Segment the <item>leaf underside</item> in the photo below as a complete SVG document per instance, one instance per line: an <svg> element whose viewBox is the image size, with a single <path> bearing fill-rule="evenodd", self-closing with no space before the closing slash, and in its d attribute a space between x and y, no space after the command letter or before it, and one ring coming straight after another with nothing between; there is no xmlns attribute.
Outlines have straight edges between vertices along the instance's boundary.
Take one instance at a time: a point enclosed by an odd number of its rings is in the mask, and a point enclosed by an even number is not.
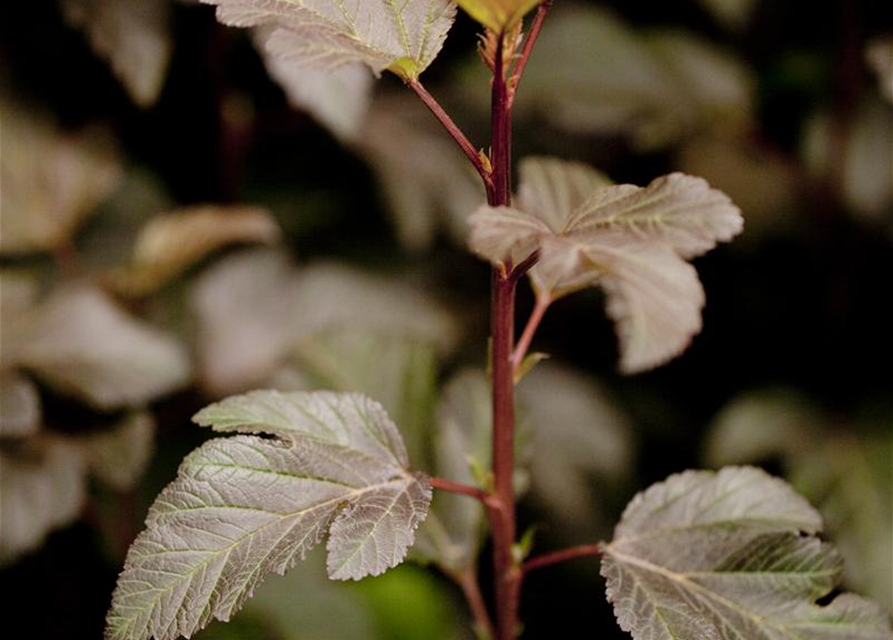
<svg viewBox="0 0 893 640"><path fill-rule="evenodd" d="M207 4L217 5L217 19L224 24L241 27L270 27L266 45L271 54L288 59L303 67L332 70L349 63L365 63L376 73L389 70L406 79L416 79L434 59L440 50L455 16L455 5L445 0L351 0L347 2L332 0L201 0Z"/></svg>
<svg viewBox="0 0 893 640"><path fill-rule="evenodd" d="M607 598L613 605L620 626L637 640L888 640L893 638L886 615L874 603L850 594L837 595L829 604L819 605L815 602L831 593L840 581L841 561L837 552L816 537L822 526L820 515L785 483L751 467L728 467L717 473L690 471L673 476L640 494L629 504L610 544L605 546L602 574L607 580Z"/></svg>
<svg viewBox="0 0 893 640"><path fill-rule="evenodd" d="M269 572L282 574L328 534L328 573L332 579L358 579L367 575L376 575L401 562L413 542L415 530L426 515L432 492L426 480L409 472L406 452L395 426L380 405L361 395L324 392L283 394L273 391L257 391L209 406L194 417L197 423L222 431L269 434L275 438L246 435L211 440L183 460L177 479L160 494L147 517L147 527L132 545L116 589L107 622L106 640L165 640L193 634L214 619L229 620Z"/></svg>

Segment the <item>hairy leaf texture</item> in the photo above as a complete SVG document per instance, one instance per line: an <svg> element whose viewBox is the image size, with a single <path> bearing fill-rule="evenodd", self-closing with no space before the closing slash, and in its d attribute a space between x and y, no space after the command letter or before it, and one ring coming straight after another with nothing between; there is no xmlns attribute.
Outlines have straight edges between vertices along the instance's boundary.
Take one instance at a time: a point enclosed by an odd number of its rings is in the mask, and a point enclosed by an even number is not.
<svg viewBox="0 0 893 640"><path fill-rule="evenodd" d="M346 2L331 0L201 0L207 4L217 5L217 20L228 25L241 27L272 26L265 45L272 54L291 60L297 65L333 70L345 64L360 62L369 66L376 74L388 69L404 79L416 79L438 55L455 15L455 5L445 0L353 0Z"/></svg>
<svg viewBox="0 0 893 640"><path fill-rule="evenodd" d="M607 597L613 604L619 624L637 640L889 640L893 638L887 617L876 604L851 594L836 595L829 604L816 604L836 587L841 577L841 560L836 551L816 537L823 527L820 515L787 484L753 467L728 467L716 473L689 471L673 476L638 495L627 508L610 544L605 546L602 573L607 580Z"/></svg>
<svg viewBox="0 0 893 640"><path fill-rule="evenodd" d="M631 374L663 363L680 353L700 329L704 293L694 268L685 261L708 251L720 241L728 241L743 228L740 212L723 193L711 188L703 179L675 173L657 179L645 188L632 185L609 185L607 179L584 165L534 157L523 162L517 207L482 207L470 218L472 251L496 264L517 263L538 250L539 261L529 274L539 297L555 299L586 286L600 286L607 292L607 314L615 321L621 342L621 370Z"/></svg>
<svg viewBox="0 0 893 640"><path fill-rule="evenodd" d="M215 618L226 620L239 609L268 572L283 573L328 534L328 575L334 579L356 579L379 574L402 561L413 542L415 529L425 517L432 494L427 480L408 471L408 456L396 427L379 404L359 394L258 391L213 404L195 415L195 421L216 431L266 434L274 438L245 435L211 440L183 460L177 479L162 492L149 512L147 527L132 545L113 597L106 633L107 640L162 640L191 635Z"/></svg>

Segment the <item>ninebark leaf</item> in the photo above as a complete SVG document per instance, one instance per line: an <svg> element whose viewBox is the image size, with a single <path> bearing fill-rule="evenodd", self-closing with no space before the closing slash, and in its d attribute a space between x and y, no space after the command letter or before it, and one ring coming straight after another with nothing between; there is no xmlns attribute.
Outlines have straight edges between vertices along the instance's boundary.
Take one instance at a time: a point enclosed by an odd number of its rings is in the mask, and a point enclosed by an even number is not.
<svg viewBox="0 0 893 640"><path fill-rule="evenodd" d="M840 581L841 562L837 552L814 536L823 528L820 515L785 483L751 467L728 467L717 473L690 471L673 476L638 495L627 508L611 543L605 546L602 573L607 580L607 593L622 628L638 640L716 640L730 638L757 640L888 640L893 637L886 615L872 602L849 594L838 595L829 604L819 605L815 601L828 595Z"/></svg>
<svg viewBox="0 0 893 640"><path fill-rule="evenodd" d="M390 0L355 0L345 3L328 0L201 0L207 4L217 5L217 19L227 25L243 27L272 26L266 45L273 55L287 58L302 66L333 70L345 64L360 62L369 66L377 74L387 69L405 79L416 79L435 58L442 46L455 15L455 5L445 0L407 0L401 3Z"/></svg>
<svg viewBox="0 0 893 640"><path fill-rule="evenodd" d="M408 471L408 457L397 429L380 405L362 395L325 392L283 394L273 391L257 391L209 406L194 417L195 421L216 431L272 434L274 440L247 434L209 441L185 459L176 480L160 494L147 517L147 528L133 544L113 598L105 637L110 640L166 640L195 632L215 618L226 620L236 612L268 572L283 573L328 534L328 573L332 579L353 579L379 574L402 561L413 541L415 529L425 517L432 494L427 480Z"/></svg>
<svg viewBox="0 0 893 640"><path fill-rule="evenodd" d="M645 188L632 185L609 185L603 176L578 164L540 158L523 164L517 208L483 206L470 218L472 251L496 264L517 263L538 250L540 259L529 273L539 297L557 298L587 286L601 286L607 294L607 313L615 322L621 343L621 370L630 374L662 364L683 351L700 328L704 293L694 268L683 260L703 254L721 241L728 241L742 229L741 213L722 192L712 189L703 179L676 173L656 179Z"/></svg>
<svg viewBox="0 0 893 640"><path fill-rule="evenodd" d="M171 337L127 314L96 288L75 285L62 287L31 311L22 323L20 338L21 344L15 353L18 363L32 372L44 382L64 393L75 396L100 409L106 410L140 404L178 388L190 379L190 366L185 350Z"/></svg>

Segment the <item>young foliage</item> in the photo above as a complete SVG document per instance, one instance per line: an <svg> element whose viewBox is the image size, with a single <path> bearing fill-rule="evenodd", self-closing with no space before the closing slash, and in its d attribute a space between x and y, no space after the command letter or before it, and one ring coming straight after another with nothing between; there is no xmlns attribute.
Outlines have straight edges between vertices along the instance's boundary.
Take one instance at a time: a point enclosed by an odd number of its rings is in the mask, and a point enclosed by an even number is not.
<svg viewBox="0 0 893 640"><path fill-rule="evenodd" d="M513 27L529 12L544 0L457 0L457 2L467 13L484 26L495 33L501 33Z"/></svg>
<svg viewBox="0 0 893 640"><path fill-rule="evenodd" d="M704 293L694 268L686 262L738 234L743 226L740 212L723 193L710 188L703 179L676 173L656 179L645 188L629 185L604 186L604 177L579 165L552 159L526 159L521 166L521 185L516 207L483 207L471 217L471 249L496 265L517 264L537 250L540 259L529 274L539 297L550 301L587 286L601 286L607 294L607 314L616 322L621 344L621 370L630 374L660 365L680 353L700 329Z"/></svg>
<svg viewBox="0 0 893 640"><path fill-rule="evenodd" d="M850 594L837 595L828 605L815 603L836 589L841 577L841 560L836 551L816 537L822 530L821 516L786 484L753 467L728 467L716 473L688 471L673 476L638 495L627 508L610 544L605 546L602 573L607 580L607 597L614 605L619 624L637 640L701 640L705 638L746 638L750 640L817 639L828 640L888 640L892 637L887 617L874 603Z"/></svg>
<svg viewBox="0 0 893 640"><path fill-rule="evenodd" d="M290 60L294 65L333 70L350 63L365 63L376 74L389 70L404 79L417 79L439 52L455 16L455 5L445 0L410 0L398 3L391 0L366 0L347 5L331 0L201 0L207 4L217 5L217 20L228 25L242 27L265 26L273 27L265 44L272 54Z"/></svg>
<svg viewBox="0 0 893 640"><path fill-rule="evenodd" d="M227 621L269 572L283 573L319 542L328 531L328 575L334 579L353 579L379 574L402 561L413 542L415 529L425 517L432 494L426 478L409 472L409 459L397 429L380 405L361 395L322 392L285 394L267 391L232 397L198 412L194 421L217 431L250 434L211 440L183 460L177 479L163 491L149 512L146 529L133 543L114 595L105 637L110 640L157 638L163 640L193 633L215 618Z"/></svg>

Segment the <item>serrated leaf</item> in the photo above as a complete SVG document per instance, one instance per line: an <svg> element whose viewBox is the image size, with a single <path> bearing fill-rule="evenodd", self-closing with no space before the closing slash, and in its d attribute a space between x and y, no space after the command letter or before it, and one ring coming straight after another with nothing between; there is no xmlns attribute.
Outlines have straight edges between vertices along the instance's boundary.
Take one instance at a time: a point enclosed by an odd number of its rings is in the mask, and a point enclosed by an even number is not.
<svg viewBox="0 0 893 640"><path fill-rule="evenodd" d="M83 31L87 36L96 54L108 61L114 73L125 87L135 103L144 108L151 106L158 100L173 50L173 43L170 31L170 6L168 0L62 0L63 14L70 25Z"/></svg>
<svg viewBox="0 0 893 640"><path fill-rule="evenodd" d="M428 447L436 393L436 352L430 344L409 338L376 332L342 328L318 333L299 342L294 349L294 360L300 371L310 378L315 388L362 393L377 400L401 427L401 432L411 458L419 470L429 470Z"/></svg>
<svg viewBox="0 0 893 640"><path fill-rule="evenodd" d="M128 295L141 296L157 290L173 277L189 268L214 251L231 244L250 242L272 243L280 237L279 227L270 213L261 207L200 205L186 208L153 218L143 228L135 243L131 264L112 273L109 280L116 290Z"/></svg>
<svg viewBox="0 0 893 640"><path fill-rule="evenodd" d="M140 479L150 462L154 448L155 422L151 414L147 412L136 412L127 416L107 431L87 436L81 443L91 473L106 485L118 491L124 491L131 488Z"/></svg>
<svg viewBox="0 0 893 640"><path fill-rule="evenodd" d="M444 0L409 0L399 3L392 0L367 0L344 4L331 0L201 0L207 4L217 5L217 19L224 24L242 27L267 26L272 28L266 44L271 54L285 58L298 65L331 70L350 63L365 63L377 74L387 69L405 79L416 79L434 59L440 50L455 16L455 5Z"/></svg>
<svg viewBox="0 0 893 640"><path fill-rule="evenodd" d="M35 385L29 379L14 372L2 372L0 376L0 438L22 438L36 433L40 426L41 410L40 399Z"/></svg>
<svg viewBox="0 0 893 640"><path fill-rule="evenodd" d="M619 625L637 640L695 640L731 638L754 640L889 640L892 636L887 616L873 603L849 594L839 595L825 605L815 603L830 593L839 582L841 565L837 552L816 537L822 527L821 517L808 503L783 482L751 467L728 467L717 473L688 471L657 484L635 497L627 508L610 544L605 546L602 573L607 580L607 597L613 604Z"/></svg>
<svg viewBox="0 0 893 640"><path fill-rule="evenodd" d="M27 442L12 452L0 450L0 553L0 564L5 564L38 547L51 531L76 519L86 499L85 465L79 448L65 440L53 438Z"/></svg>
<svg viewBox="0 0 893 640"><path fill-rule="evenodd" d="M593 172L587 173L574 163L561 172L559 160L526 160L521 173L536 180L522 184L518 207L531 206L532 210L483 206L470 219L472 230L469 243L474 252L495 264L516 263L538 250L539 260L529 274L539 296L553 299L587 286L601 286L607 294L607 314L615 321L621 342L621 370L629 374L654 367L681 353L700 328L704 293L694 268L682 259L697 256L739 233L743 224L739 211L724 194L710 187L703 179L676 173L656 179L645 188L629 185L601 186L602 180ZM588 185L594 189L585 197L582 192Z"/></svg>
<svg viewBox="0 0 893 640"><path fill-rule="evenodd" d="M171 337L122 311L103 292L88 286L73 285L61 287L28 314L21 333L21 345L16 353L17 362L46 383L64 394L72 395L99 409L106 410L141 404L180 387L190 379L190 365L184 348Z"/></svg>
<svg viewBox="0 0 893 640"><path fill-rule="evenodd" d="M116 150L106 130L94 128L74 133L64 132L46 115L0 99L3 123L3 152L0 156L0 180L2 184L3 214L0 220L0 252L4 255L54 250L68 243L79 226L112 191L118 183L121 173Z"/></svg>
<svg viewBox="0 0 893 640"><path fill-rule="evenodd" d="M256 392L223 400L200 411L194 421L217 431L275 435L272 440L250 435L211 440L183 460L177 479L160 494L147 517L147 528L133 544L114 595L106 633L107 640L163 640L191 634L215 618L227 620L251 594L267 572L283 573L322 539L328 530L328 575L334 579L353 579L379 574L402 561L413 542L415 529L425 517L432 493L426 480L408 471L408 457L396 427L379 404L359 394Z"/></svg>
<svg viewBox="0 0 893 640"><path fill-rule="evenodd" d="M457 4L473 18L484 26L496 33L501 33L512 27L534 8L544 0L456 0Z"/></svg>

